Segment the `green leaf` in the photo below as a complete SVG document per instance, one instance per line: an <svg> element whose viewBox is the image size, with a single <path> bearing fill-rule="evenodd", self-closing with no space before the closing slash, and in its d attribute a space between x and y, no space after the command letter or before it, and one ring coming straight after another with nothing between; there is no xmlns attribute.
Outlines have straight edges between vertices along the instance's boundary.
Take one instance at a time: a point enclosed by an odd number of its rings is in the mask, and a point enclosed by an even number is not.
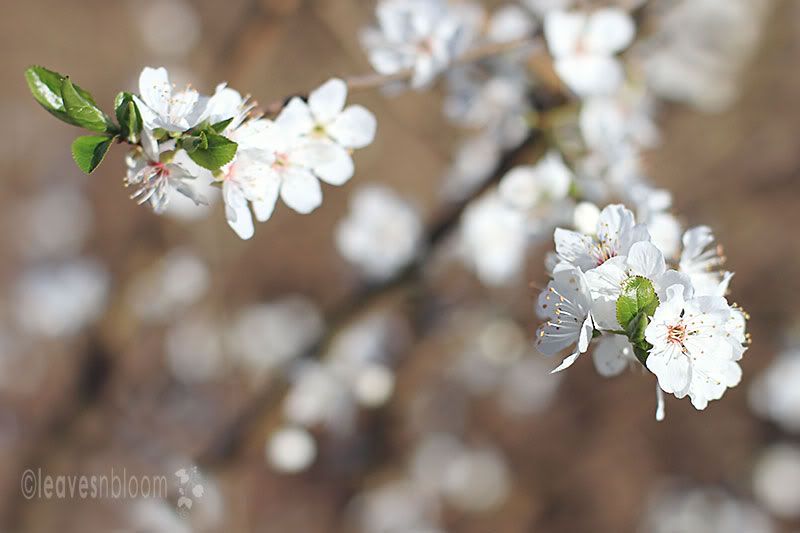
<svg viewBox="0 0 800 533"><path fill-rule="evenodd" d="M61 93L61 88L64 77L62 75L39 66L32 66L25 70L25 77L30 90L35 100L49 112L58 118L68 123L72 124L66 114Z"/></svg>
<svg viewBox="0 0 800 533"><path fill-rule="evenodd" d="M201 132L199 135L185 135L180 138L179 142L179 146L184 149L188 153L192 153L199 149L204 150L208 150L208 139L206 134Z"/></svg>
<svg viewBox="0 0 800 533"><path fill-rule="evenodd" d="M641 276L633 276L623 283L621 294L616 303L616 309L617 319L622 328L627 331L628 325L640 312L644 312L647 317L652 316L659 304L659 301L651 281Z"/></svg>
<svg viewBox="0 0 800 533"><path fill-rule="evenodd" d="M639 276L635 276L630 278L623 283L621 294L616 303L616 309L617 319L634 348L634 352L640 361L645 364L649 350L653 347L645 340L645 330L649 324L649 320L653 315L660 302L655 292L652 282L646 278Z"/></svg>
<svg viewBox="0 0 800 533"><path fill-rule="evenodd" d="M31 66L25 72L26 81L32 94L38 103L54 116L68 124L85 127L80 120L76 120L69 112L63 95L64 87L67 78L63 75L40 66ZM72 105L79 103L97 109L93 97L85 90L70 82L71 88L70 93ZM100 112L104 120L103 128L96 131L105 131L114 132L115 126Z"/></svg>
<svg viewBox="0 0 800 533"><path fill-rule="evenodd" d="M218 169L232 160L236 153L238 144L221 135L210 133L202 132L199 136L201 140L193 151L187 152L193 161L199 165L205 168L213 171Z"/></svg>
<svg viewBox="0 0 800 533"><path fill-rule="evenodd" d="M115 99L115 114L119 123L122 137L134 144L138 142L139 135L143 127L143 123L141 114L135 101L132 94L127 92L120 92Z"/></svg>
<svg viewBox="0 0 800 533"><path fill-rule="evenodd" d="M74 160L80 169L87 174L92 172L103 160L111 144L116 137L105 135L88 135L76 138L72 145L72 155Z"/></svg>
<svg viewBox="0 0 800 533"><path fill-rule="evenodd" d="M233 121L233 117L230 118L225 120L223 120L218 122L211 125L209 126L217 133L222 133L229 124Z"/></svg>
<svg viewBox="0 0 800 533"><path fill-rule="evenodd" d="M65 110L68 116L74 124L83 127L92 131L103 132L115 131L115 127L105 114L97 107L92 97L87 93L78 91L69 78L64 78L61 88L61 94Z"/></svg>
<svg viewBox="0 0 800 533"><path fill-rule="evenodd" d="M645 311L640 311L628 324L626 331L629 340L633 346L635 354L642 364L646 364L646 360L652 347L646 340L645 335L645 331L649 323L649 317Z"/></svg>

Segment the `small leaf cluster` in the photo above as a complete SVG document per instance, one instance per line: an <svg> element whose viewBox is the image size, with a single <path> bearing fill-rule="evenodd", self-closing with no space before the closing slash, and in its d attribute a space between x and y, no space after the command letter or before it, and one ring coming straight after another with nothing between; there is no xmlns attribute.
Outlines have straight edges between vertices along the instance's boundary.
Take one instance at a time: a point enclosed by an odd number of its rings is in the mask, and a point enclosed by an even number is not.
<svg viewBox="0 0 800 533"><path fill-rule="evenodd" d="M32 95L41 106L55 117L69 124L98 133L79 137L72 143L72 156L79 168L89 174L101 163L113 142L122 139L135 143L142 128L141 116L131 95L127 93L119 93L115 103L116 115L119 125L99 108L91 94L72 82L69 77L39 66L32 66L25 71L25 77Z"/></svg>
<svg viewBox="0 0 800 533"><path fill-rule="evenodd" d="M232 118L213 124L203 123L182 135L179 140L179 146L185 150L193 161L204 168L215 171L231 161L236 153L238 146L235 142L220 134L232 122Z"/></svg>
<svg viewBox="0 0 800 533"><path fill-rule="evenodd" d="M93 172L103 160L113 142L123 142L133 145L140 145L144 122L135 97L130 92L120 92L114 100L114 117L109 116L100 109L91 94L72 82L69 77L40 66L31 66L25 72L26 81L35 100L51 114L63 122L89 130L95 134L79 136L72 144L72 156L78 167L87 174ZM180 147L184 149L195 163L214 172L232 160L237 150L237 144L221 134L230 123L232 118L213 124L204 123L184 133L172 133L157 129L153 133L158 141L174 138Z"/></svg>
<svg viewBox="0 0 800 533"><path fill-rule="evenodd" d="M652 346L645 340L645 330L649 322L660 302L655 290L651 281L641 276L633 276L622 284L622 291L616 303L616 311L617 319L632 345L637 359L644 365Z"/></svg>

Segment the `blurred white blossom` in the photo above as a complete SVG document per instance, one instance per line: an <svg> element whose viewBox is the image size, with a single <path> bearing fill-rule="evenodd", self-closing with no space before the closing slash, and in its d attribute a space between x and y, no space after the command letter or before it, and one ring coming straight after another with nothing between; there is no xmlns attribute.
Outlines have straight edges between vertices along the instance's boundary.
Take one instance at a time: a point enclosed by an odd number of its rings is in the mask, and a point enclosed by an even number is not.
<svg viewBox="0 0 800 533"><path fill-rule="evenodd" d="M408 69L412 70L411 86L416 89L424 88L455 59L463 52L470 43L472 32L464 13L444 0L381 0L376 10L378 26L364 29L359 37L373 67L379 74L390 75Z"/></svg>
<svg viewBox="0 0 800 533"><path fill-rule="evenodd" d="M647 504L641 529L642 533L670 533L681 532L704 533L772 533L776 531L770 519L752 503L736 499L719 488L711 487L685 487L666 485L657 488L651 495Z"/></svg>
<svg viewBox="0 0 800 533"><path fill-rule="evenodd" d="M108 271L101 263L91 259L77 259L64 262L44 265L27 270L15 286L14 309L19 325L30 334L52 337L61 337L75 334L101 316L106 304L111 281Z"/></svg>
<svg viewBox="0 0 800 533"><path fill-rule="evenodd" d="M126 300L139 319L148 322L159 322L168 320L176 317L193 304L203 298L208 290L210 282L210 275L207 264L192 251L182 248L177 248L170 251L154 264L135 276L126 290Z"/></svg>
<svg viewBox="0 0 800 533"><path fill-rule="evenodd" d="M296 473L307 469L316 458L316 444L312 436L305 429L294 427L286 427L277 431L270 436L266 448L267 459L271 466L282 473Z"/></svg>
<svg viewBox="0 0 800 533"><path fill-rule="evenodd" d="M663 98L686 102L706 111L719 111L728 107L736 98L742 69L755 50L767 15L772 4L770 0L681 0L667 4L667 11L656 24L657 30L648 40L647 45L642 52L647 80L653 91Z"/></svg>
<svg viewBox="0 0 800 533"><path fill-rule="evenodd" d="M528 241L526 233L526 221L524 215L506 204L496 192L487 194L470 204L465 211L461 223L461 242L463 257L467 264L474 269L481 281L489 285L501 285L509 282L520 275L524 266Z"/></svg>
<svg viewBox="0 0 800 533"><path fill-rule="evenodd" d="M50 184L42 191L34 196L24 200L12 209L7 224L11 224L13 219L14 234L20 254L31 260L65 257L79 253L92 230L93 222L92 206L78 185L66 183Z"/></svg>
<svg viewBox="0 0 800 533"><path fill-rule="evenodd" d="M755 496L759 502L775 515L781 518L791 520L800 518L800 449L795 445L784 443L778 443L770 446L763 451L755 466L753 477L753 488Z"/></svg>
<svg viewBox="0 0 800 533"><path fill-rule="evenodd" d="M760 415L778 424L787 431L794 433L800 433L800 386L800 349L789 349L778 355L768 368L757 377L751 386L749 395L751 407Z"/></svg>
<svg viewBox="0 0 800 533"><path fill-rule="evenodd" d="M186 383L205 382L220 376L225 364L225 353L223 343L223 333L220 328L219 320L205 314L196 314L177 321L166 333L165 348L168 365L173 375L180 381Z"/></svg>
<svg viewBox="0 0 800 533"><path fill-rule="evenodd" d="M234 316L228 332L228 346L238 362L253 378L257 379L290 361L312 346L323 333L324 323L320 310L310 301L300 296L288 296L281 299L266 303L252 305L241 310Z"/></svg>
<svg viewBox="0 0 800 533"><path fill-rule="evenodd" d="M336 243L340 252L347 259L359 267L367 277L377 280L390 278L412 261L421 245L423 226L417 211L407 202L386 187L372 185L363 187L355 191L350 200L350 213L336 227Z"/></svg>
<svg viewBox="0 0 800 533"><path fill-rule="evenodd" d="M602 8L590 13L555 11L549 11L544 17L544 33L549 48L555 60L554 64L555 70L568 87L581 97L612 94L621 86L625 78L624 65L614 56L630 45L635 35L635 27L632 19L626 12L617 8Z"/></svg>

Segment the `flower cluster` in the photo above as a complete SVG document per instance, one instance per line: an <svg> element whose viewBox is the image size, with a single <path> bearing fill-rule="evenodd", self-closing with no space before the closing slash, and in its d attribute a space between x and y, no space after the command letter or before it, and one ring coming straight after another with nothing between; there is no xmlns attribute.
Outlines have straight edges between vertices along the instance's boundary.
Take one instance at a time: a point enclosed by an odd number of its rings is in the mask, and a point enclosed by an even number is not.
<svg viewBox="0 0 800 533"><path fill-rule="evenodd" d="M409 70L413 73L410 80L411 88L420 89L429 86L436 76L445 70L454 59L465 50L470 42L470 22L475 12L464 5L457 7L444 0L384 0L377 5L376 14L379 26L366 28L361 34L362 45L368 50L368 57L374 69L380 74L390 75Z"/></svg>
<svg viewBox="0 0 800 533"><path fill-rule="evenodd" d="M228 225L243 239L249 239L254 233L253 215L261 222L269 220L279 196L293 210L305 214L317 208L323 199L320 181L341 186L355 174L351 151L369 145L375 137L376 123L373 114L360 105L345 107L348 89L344 81L334 77L310 93L307 99L293 97L272 121L256 112L256 104L224 84L218 85L213 95L205 96L190 87L179 90L173 86L165 68L144 68L139 78L139 94L119 93L115 103L116 122L100 110L89 93L72 84L69 78L40 67L32 67L25 72L33 95L47 110L64 121L103 134L79 137L73 145L73 157L80 168L88 173L98 166L113 142L126 142L134 146L126 158L127 170L125 185L133 188L132 198L141 204L148 203L157 214L164 211L175 191L200 204L205 204L213 186L221 189Z"/></svg>
<svg viewBox="0 0 800 533"><path fill-rule="evenodd" d="M726 301L725 294L732 274L719 268L723 261L710 230L703 226L690 229L683 234L683 249L677 261L652 242L646 225L636 223L633 213L621 205L609 205L600 212L593 232L585 233L558 228L555 232L556 258L551 280L539 297L537 311L545 321L537 332L537 347L543 353L550 356L566 350L572 351L554 371L560 371L573 364L595 339L594 361L601 374L612 375L639 361L656 376L660 390L682 398L688 395L696 409L704 409L710 400L720 399L726 389L739 383L741 372L738 362L746 351L745 312ZM658 417L664 416L660 407Z"/></svg>

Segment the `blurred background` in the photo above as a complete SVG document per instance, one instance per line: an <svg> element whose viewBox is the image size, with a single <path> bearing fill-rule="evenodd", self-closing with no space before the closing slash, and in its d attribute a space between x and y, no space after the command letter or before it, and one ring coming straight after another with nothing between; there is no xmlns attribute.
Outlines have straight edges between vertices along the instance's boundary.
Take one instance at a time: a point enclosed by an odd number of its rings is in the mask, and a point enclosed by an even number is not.
<svg viewBox="0 0 800 533"><path fill-rule="evenodd" d="M646 156L653 182L673 192L674 210L687 225L708 224L723 244L734 279L731 298L750 312L753 343L743 360L744 382L700 413L684 400L667 399L667 421L655 423L653 381L633 372L605 381L586 361L555 377L547 373L555 365L532 348L535 288L544 284L543 258L551 243L530 247L524 280L504 287L486 287L454 257L455 223L461 205L441 193L464 132L448 124L442 112L442 89L387 97L373 90L350 95L378 116L377 141L356 155L356 175L345 187L324 187L324 205L306 217L281 206L250 241L241 241L226 227L220 204L204 212L178 206L163 217L136 205L122 186L124 150L113 148L104 164L89 178L74 167L68 147L78 131L49 117L31 98L22 74L35 63L69 74L109 110L117 90L134 90L142 66L167 66L175 81L209 93L220 79L266 103L304 92L331 77L370 72L356 32L374 20L371 0L191 0L81 1L31 0L6 4L0 25L2 84L0 92L0 218L0 531L211 531L421 533L800 531L800 308L800 240L800 149L800 74L800 3L790 0L762 1L759 18L722 21L709 9L699 26L729 36L753 34L728 82L738 95L712 114L677 102L661 109L662 142ZM354 191L367 184L387 185L414 207L430 236L424 261L386 283L368 285L336 249L335 233ZM120 472L168 476L171 492L166 499L25 499L20 490L21 473L29 467L54 475ZM179 469L187 469L195 486L192 509L178 508Z"/></svg>

